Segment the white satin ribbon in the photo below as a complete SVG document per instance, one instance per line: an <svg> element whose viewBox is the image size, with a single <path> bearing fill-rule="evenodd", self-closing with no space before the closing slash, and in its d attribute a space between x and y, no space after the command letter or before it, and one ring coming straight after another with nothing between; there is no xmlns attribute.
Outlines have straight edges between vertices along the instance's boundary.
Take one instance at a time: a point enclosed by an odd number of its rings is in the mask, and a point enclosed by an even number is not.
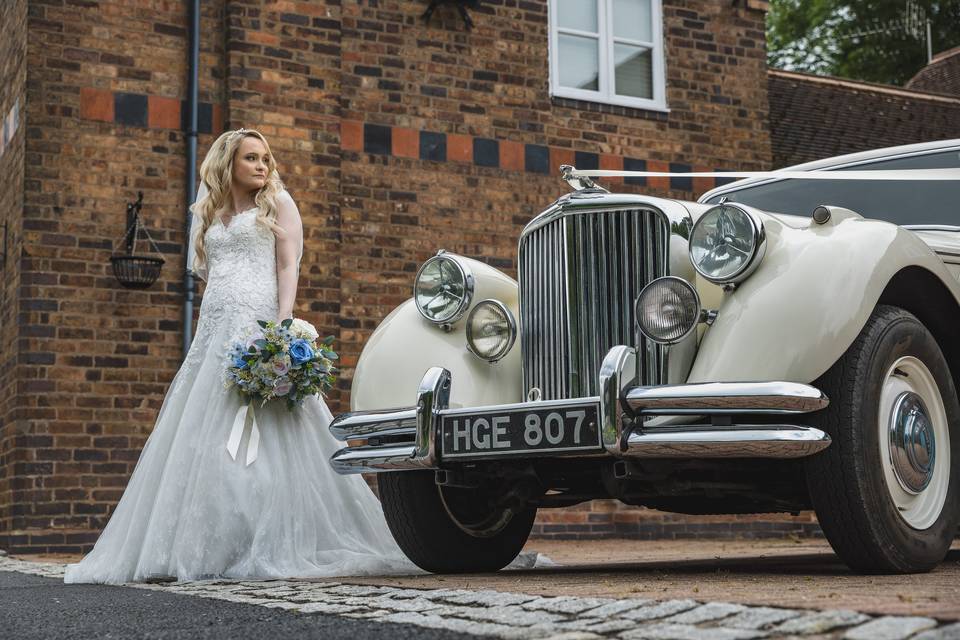
<svg viewBox="0 0 960 640"><path fill-rule="evenodd" d="M570 177L588 177L593 178L614 177L699 177L742 178L783 178L825 180L895 180L899 181L960 180L960 169L950 168L935 169L869 170L855 170L831 171L821 170L802 171L794 170L768 171L720 171L698 172L667 172L604 170L572 170Z"/></svg>
<svg viewBox="0 0 960 640"><path fill-rule="evenodd" d="M236 413L232 429L227 444L227 450L232 459L236 460L239 449L240 443L244 434L248 415L250 416L252 426L249 439L246 458L246 465L248 466L254 462L258 455L260 436L255 414L253 400L241 406Z"/></svg>

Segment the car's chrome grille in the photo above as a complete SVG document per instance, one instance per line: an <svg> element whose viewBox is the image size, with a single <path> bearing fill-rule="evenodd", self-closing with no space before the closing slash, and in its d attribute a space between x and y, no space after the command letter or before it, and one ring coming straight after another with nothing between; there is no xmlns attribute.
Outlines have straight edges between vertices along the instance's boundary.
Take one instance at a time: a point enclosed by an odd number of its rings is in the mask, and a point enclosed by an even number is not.
<svg viewBox="0 0 960 640"><path fill-rule="evenodd" d="M519 251L519 272L521 303L521 340L525 389L539 388L543 400L592 396L598 394L598 374L601 361L612 345L629 345L637 348L639 380L644 384L658 384L662 367L663 351L636 331L634 301L646 282L666 274L668 228L664 218L652 210L634 209L630 210L591 212L562 216L527 233L521 240Z"/></svg>

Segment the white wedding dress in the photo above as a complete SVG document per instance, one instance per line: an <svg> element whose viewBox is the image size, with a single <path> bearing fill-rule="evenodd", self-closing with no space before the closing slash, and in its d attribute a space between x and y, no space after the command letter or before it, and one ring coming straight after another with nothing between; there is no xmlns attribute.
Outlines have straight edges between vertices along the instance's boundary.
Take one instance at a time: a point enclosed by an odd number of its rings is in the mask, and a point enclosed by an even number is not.
<svg viewBox="0 0 960 640"><path fill-rule="evenodd" d="M282 402L255 408L260 435L258 456L249 466L246 459L252 430L248 419L235 461L228 453L227 444L235 416L243 403L236 389L224 390L222 378L228 342L260 320L275 320L278 308L274 233L256 222L256 208L235 215L226 226L215 220L204 237L209 266L196 334L187 356L173 380L125 492L91 553L66 569L65 582L121 583L165 576L181 579L318 577L419 571L405 558L389 532L378 501L361 476L338 476L327 462L338 445L327 429L332 416L321 398L309 398L291 413Z"/></svg>

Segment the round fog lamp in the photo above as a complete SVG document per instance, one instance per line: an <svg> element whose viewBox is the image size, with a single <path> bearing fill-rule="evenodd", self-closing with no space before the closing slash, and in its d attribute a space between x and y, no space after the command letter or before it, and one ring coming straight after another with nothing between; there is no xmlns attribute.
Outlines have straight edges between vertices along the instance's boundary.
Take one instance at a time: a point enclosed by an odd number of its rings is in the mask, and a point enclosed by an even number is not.
<svg viewBox="0 0 960 640"><path fill-rule="evenodd" d="M765 245L765 235L762 222L742 208L728 204L723 204L712 208L699 218L690 233L689 256L695 269L705 278L717 284L728 284L742 281L756 268L763 256Z"/></svg>
<svg viewBox="0 0 960 640"><path fill-rule="evenodd" d="M639 328L644 335L655 342L662 344L672 344L680 341L691 333L699 322L701 308L698 294L690 283L678 277L668 276L651 281L640 293L635 304L635 312Z"/></svg>
<svg viewBox="0 0 960 640"><path fill-rule="evenodd" d="M509 352L515 341L517 333L517 327L513 315L505 305L497 300L490 299L479 302L470 313L467 319L466 328L467 344L470 351L482 359L492 363L501 359Z"/></svg>
<svg viewBox="0 0 960 640"><path fill-rule="evenodd" d="M442 253L427 260L420 268L415 279L414 292L415 303L420 314L429 321L439 324L447 324L455 321L461 317L469 306L474 287L472 273L459 261Z"/></svg>

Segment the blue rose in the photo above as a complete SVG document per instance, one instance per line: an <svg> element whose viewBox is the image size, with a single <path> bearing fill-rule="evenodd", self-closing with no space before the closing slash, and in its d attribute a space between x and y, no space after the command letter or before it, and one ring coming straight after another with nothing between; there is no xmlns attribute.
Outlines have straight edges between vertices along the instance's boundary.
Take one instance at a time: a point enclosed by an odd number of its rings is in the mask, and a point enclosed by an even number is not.
<svg viewBox="0 0 960 640"><path fill-rule="evenodd" d="M294 365L301 365L313 359L315 354L309 342L304 339L295 339L290 345L289 350L289 354Z"/></svg>
<svg viewBox="0 0 960 640"><path fill-rule="evenodd" d="M238 357L234 359L234 367L241 369L245 369L248 367L248 363L242 357Z"/></svg>

